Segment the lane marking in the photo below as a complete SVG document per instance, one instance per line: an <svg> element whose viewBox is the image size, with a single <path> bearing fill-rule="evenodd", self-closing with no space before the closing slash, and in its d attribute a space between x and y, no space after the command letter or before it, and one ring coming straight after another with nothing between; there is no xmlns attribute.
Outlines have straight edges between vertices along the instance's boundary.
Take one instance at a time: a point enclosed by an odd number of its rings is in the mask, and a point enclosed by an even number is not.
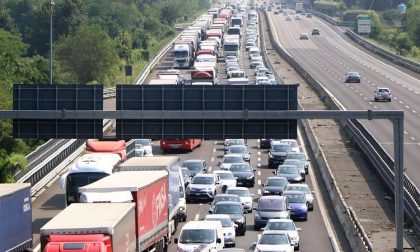
<svg viewBox="0 0 420 252"><path fill-rule="evenodd" d="M257 183L260 187L261 184L261 182L260 178L257 182Z"/></svg>
<svg viewBox="0 0 420 252"><path fill-rule="evenodd" d="M214 162L215 158L213 156L211 159L211 162Z"/></svg>
<svg viewBox="0 0 420 252"><path fill-rule="evenodd" d="M261 171L259 169L257 172L258 177L259 176L261 176Z"/></svg>
<svg viewBox="0 0 420 252"><path fill-rule="evenodd" d="M211 172L212 170L212 165L211 167L210 165L208 170Z"/></svg>
<svg viewBox="0 0 420 252"><path fill-rule="evenodd" d="M213 151L214 154L216 152L216 148L214 148Z"/></svg>
<svg viewBox="0 0 420 252"><path fill-rule="evenodd" d="M199 219L200 215L198 213L195 215L195 219L193 220L198 221Z"/></svg>
<svg viewBox="0 0 420 252"><path fill-rule="evenodd" d="M258 189L257 193L259 194L257 195L261 195L261 189Z"/></svg>

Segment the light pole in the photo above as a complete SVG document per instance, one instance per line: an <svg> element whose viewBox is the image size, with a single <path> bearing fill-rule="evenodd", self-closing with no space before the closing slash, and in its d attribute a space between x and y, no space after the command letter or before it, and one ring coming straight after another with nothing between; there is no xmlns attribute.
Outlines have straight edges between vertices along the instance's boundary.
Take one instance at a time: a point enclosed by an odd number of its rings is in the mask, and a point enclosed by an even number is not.
<svg viewBox="0 0 420 252"><path fill-rule="evenodd" d="M52 26L53 17L52 19L53 13L53 5L55 5L55 2L52 0L50 0L50 56L49 62L50 80L50 84L52 84L52 63L53 65L52 60L53 49L52 51L53 43L53 37L52 39L53 33L53 29L52 31L53 25Z"/></svg>

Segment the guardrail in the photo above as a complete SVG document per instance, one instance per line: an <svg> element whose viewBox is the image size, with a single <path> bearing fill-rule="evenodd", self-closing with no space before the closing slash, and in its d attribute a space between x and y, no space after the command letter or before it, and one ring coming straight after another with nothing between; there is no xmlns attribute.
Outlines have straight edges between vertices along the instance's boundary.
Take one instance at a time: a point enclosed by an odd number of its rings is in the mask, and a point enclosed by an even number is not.
<svg viewBox="0 0 420 252"><path fill-rule="evenodd" d="M349 209L342 196L340 191L337 186L333 175L323 152L319 147L318 143L310 128L308 120L302 120L301 124L302 124L307 136L309 136L309 141L317 162L322 169L323 179L327 187L336 212L340 220L340 222L346 232L346 235L354 251L371 251L366 244L371 244L368 238L356 217L356 219L350 214ZM312 77L306 70L295 61L296 60L283 49L275 39L272 33L269 33L269 38L276 52L280 54L282 58L292 66L301 76L318 94L323 101L339 109L339 107L332 97L317 80ZM266 12L264 12L265 21L268 27L272 28L270 21Z"/></svg>

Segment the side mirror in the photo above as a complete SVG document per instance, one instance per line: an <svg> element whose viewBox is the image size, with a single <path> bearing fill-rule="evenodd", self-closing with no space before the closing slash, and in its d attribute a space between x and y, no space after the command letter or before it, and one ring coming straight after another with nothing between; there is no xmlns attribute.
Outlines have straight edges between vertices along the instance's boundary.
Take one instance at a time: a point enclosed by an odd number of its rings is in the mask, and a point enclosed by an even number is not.
<svg viewBox="0 0 420 252"><path fill-rule="evenodd" d="M256 169L253 169L254 174L256 171Z"/></svg>
<svg viewBox="0 0 420 252"><path fill-rule="evenodd" d="M213 214L214 210L211 209L207 212L209 212L209 214Z"/></svg>
<svg viewBox="0 0 420 252"><path fill-rule="evenodd" d="M311 191L312 194L315 194L315 191Z"/></svg>
<svg viewBox="0 0 420 252"><path fill-rule="evenodd" d="M243 209L243 214L246 214L247 212L247 210L245 209Z"/></svg>
<svg viewBox="0 0 420 252"><path fill-rule="evenodd" d="M271 172L276 175L276 171Z"/></svg>
<svg viewBox="0 0 420 252"><path fill-rule="evenodd" d="M177 244L178 244L178 238L174 238L174 243Z"/></svg>
<svg viewBox="0 0 420 252"><path fill-rule="evenodd" d="M66 173L62 175L60 179L60 185L61 189L65 190L66 185L66 181L68 174Z"/></svg>
<svg viewBox="0 0 420 252"><path fill-rule="evenodd" d="M220 244L221 242L221 238L217 238L216 241L216 242Z"/></svg>
<svg viewBox="0 0 420 252"><path fill-rule="evenodd" d="M299 232L301 232L303 230L300 228L295 229Z"/></svg>
<svg viewBox="0 0 420 252"><path fill-rule="evenodd" d="M249 152L249 154L252 154L252 152Z"/></svg>
<svg viewBox="0 0 420 252"><path fill-rule="evenodd" d="M251 197L254 197L256 195L254 194L250 194Z"/></svg>
<svg viewBox="0 0 420 252"><path fill-rule="evenodd" d="M218 161L217 165L218 164L219 167L221 165L221 161Z"/></svg>

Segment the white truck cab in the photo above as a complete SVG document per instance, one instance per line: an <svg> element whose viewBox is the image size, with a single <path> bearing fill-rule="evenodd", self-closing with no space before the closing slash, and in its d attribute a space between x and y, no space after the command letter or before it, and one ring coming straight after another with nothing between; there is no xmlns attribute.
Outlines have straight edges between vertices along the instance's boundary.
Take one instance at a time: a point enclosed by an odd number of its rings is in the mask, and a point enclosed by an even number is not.
<svg viewBox="0 0 420 252"><path fill-rule="evenodd" d="M210 251L222 249L224 245L223 227L220 221L190 221L184 225L180 233L179 239L175 238L174 242L177 244L177 251L190 252L195 251L197 248L202 249L199 251Z"/></svg>

